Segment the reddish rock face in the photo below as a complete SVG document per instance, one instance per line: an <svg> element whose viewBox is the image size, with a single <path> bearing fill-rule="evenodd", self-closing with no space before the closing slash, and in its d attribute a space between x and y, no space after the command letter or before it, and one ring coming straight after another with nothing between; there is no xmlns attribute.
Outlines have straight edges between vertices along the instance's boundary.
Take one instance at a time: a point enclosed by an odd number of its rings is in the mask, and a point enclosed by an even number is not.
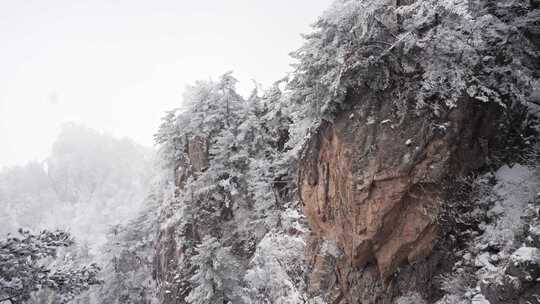
<svg viewBox="0 0 540 304"><path fill-rule="evenodd" d="M361 146L342 137L342 128L346 128L348 123L325 127L321 134L318 161L310 176L302 181L302 197L305 204L304 211L316 233L326 238L334 240L350 259L352 266L362 267L369 261L375 261L384 277L390 275L397 265L408 258L412 262L418 255L429 253L432 242L435 237L434 217L437 211L440 199L438 191L434 188L424 167L411 173L400 172L398 168L384 168L384 158L387 151L366 162L366 167L361 171L354 172L355 155L361 155ZM403 142L393 144L400 145L404 155L414 148L407 148ZM437 155L440 161L444 161L445 156Z"/></svg>
<svg viewBox="0 0 540 304"><path fill-rule="evenodd" d="M444 200L446 183L452 178L465 174L483 165L487 150L485 139L489 139L489 127L496 118L493 109L483 108L471 102L464 103L457 109L448 114L442 123L436 123L425 115L421 117L411 114L404 117L396 117L394 105L376 97L361 99L353 96L348 100L355 105L352 110L340 114L333 123L324 123L312 138L304 152L300 165L299 186L305 214L316 236L324 240L334 241L344 254L344 258L336 267L335 272L341 273L340 284L344 290L348 288L347 273L373 264L382 280L390 277L400 265L412 263L430 255L438 235L437 217ZM317 265L319 257L315 254L312 258L314 265ZM321 282L310 282L316 285Z"/></svg>

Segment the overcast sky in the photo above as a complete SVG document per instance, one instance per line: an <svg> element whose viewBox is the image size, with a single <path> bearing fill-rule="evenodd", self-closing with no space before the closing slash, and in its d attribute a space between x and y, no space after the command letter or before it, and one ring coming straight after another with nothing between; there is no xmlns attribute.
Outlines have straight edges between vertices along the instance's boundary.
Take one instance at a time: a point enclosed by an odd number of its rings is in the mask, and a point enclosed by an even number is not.
<svg viewBox="0 0 540 304"><path fill-rule="evenodd" d="M144 145L152 145L152 135L156 130L164 111L177 107L184 87L198 79L214 78L230 69L241 82L241 90L247 91L253 78L264 85L268 85L286 74L292 61L288 54L302 44L300 34L311 31L309 27L332 1L326 0L119 0L0 0L0 168L43 158L47 155L62 123L73 121L120 137L127 136Z"/></svg>

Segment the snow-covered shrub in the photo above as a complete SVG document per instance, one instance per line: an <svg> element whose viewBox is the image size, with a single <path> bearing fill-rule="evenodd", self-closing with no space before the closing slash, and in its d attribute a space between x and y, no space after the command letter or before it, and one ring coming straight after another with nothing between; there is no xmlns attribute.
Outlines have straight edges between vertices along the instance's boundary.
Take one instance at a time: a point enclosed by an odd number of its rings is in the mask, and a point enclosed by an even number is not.
<svg viewBox="0 0 540 304"><path fill-rule="evenodd" d="M529 233L534 232L538 214L535 204L540 177L537 165L529 166L516 164L512 167L504 165L493 173L488 173L478 177L471 184L473 191L467 191L471 195L462 202L470 204L467 212L472 212L477 220L472 227L474 231L464 234L455 234L461 236L461 244L456 249L457 260L450 273L440 277L440 287L444 292L444 296L437 304L470 303L474 299L473 303L487 303L488 300L497 299L503 303L512 299L519 298L521 294L540 272L538 265L538 248L522 247L522 243L533 244L533 240ZM460 221L470 218L457 215L454 224L463 225Z"/></svg>
<svg viewBox="0 0 540 304"><path fill-rule="evenodd" d="M302 280L305 271L304 267L304 263L300 257L303 255L305 245L302 236L271 232L260 242L254 255L250 263L249 269L245 275L245 279L248 285L247 290L248 298L245 303L265 303L290 304L301 303L303 298L303 284Z"/></svg>
<svg viewBox="0 0 540 304"><path fill-rule="evenodd" d="M299 61L290 83L292 101L308 105L304 116L319 120L332 120L334 114L345 107L347 93L367 90L378 92L392 92L396 103L411 103L419 109L429 108L436 116L457 105L461 99L466 98L484 103L491 102L506 108L524 102L531 89L533 48L528 38L511 24L514 19L493 14L492 5L501 9L505 4L488 1L477 1L474 5L467 1L415 1L396 7L394 1L373 1L339 0L316 22L314 32L305 36L306 43L292 55ZM509 10L504 15L511 15L513 11Z"/></svg>
<svg viewBox="0 0 540 304"><path fill-rule="evenodd" d="M445 303L451 304L453 301L459 301L457 303L462 303L460 301L464 301L470 298L471 292L475 287L476 283L476 278L472 272L469 272L464 269L459 269L452 274L443 276L439 278L440 282L440 288L444 291L446 295L451 295L451 297L448 297Z"/></svg>
<svg viewBox="0 0 540 304"><path fill-rule="evenodd" d="M167 115L156 137L159 144L165 167L175 172L176 188L174 196L164 203L162 214L165 223L163 227L174 226L176 233L175 241L183 252L176 262L177 278L172 282L163 282L166 297L184 298L190 303L208 303L217 301L246 302L250 299L267 296L275 301L294 304L303 294L304 286L299 278L303 261L298 258L303 247L301 235L303 231L301 216L294 209L294 174L290 159L283 156L293 149L286 145L289 139L287 106L280 103L281 93L278 87L274 87L260 98L255 92L246 100L235 92L235 79L228 72L217 81L198 82L188 90L184 97L184 107L182 111L172 112ZM173 289L182 291L173 295Z"/></svg>

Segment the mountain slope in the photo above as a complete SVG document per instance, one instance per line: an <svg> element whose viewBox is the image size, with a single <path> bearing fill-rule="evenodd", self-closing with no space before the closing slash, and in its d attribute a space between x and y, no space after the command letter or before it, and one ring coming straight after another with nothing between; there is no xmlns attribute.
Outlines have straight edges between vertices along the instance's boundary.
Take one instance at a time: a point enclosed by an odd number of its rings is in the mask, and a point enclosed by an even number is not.
<svg viewBox="0 0 540 304"><path fill-rule="evenodd" d="M425 302L460 303L483 297L497 303L488 285L478 277L460 281L457 290L447 287L456 270L453 263L463 263L465 248L487 230L481 220L499 221L475 209L475 183L465 182L517 162L535 172L535 121L526 106L539 75L538 30L539 8L536 2L514 1L338 1L323 15L301 49L292 54L298 61L295 72L261 95L255 92L246 100L236 93L232 74L224 74L219 80L198 82L185 94L183 109L167 114L157 136L165 169L176 189L163 200L156 249L155 269L161 303L396 303ZM525 294L537 284L529 280L524 288L513 291L511 300L532 299ZM522 249L516 253L535 253L533 249Z"/></svg>

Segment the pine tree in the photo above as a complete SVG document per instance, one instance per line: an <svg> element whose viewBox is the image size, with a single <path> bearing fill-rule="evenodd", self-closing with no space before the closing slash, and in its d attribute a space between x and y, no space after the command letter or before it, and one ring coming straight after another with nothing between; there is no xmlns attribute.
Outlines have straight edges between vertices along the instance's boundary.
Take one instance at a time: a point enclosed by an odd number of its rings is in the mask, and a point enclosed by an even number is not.
<svg viewBox="0 0 540 304"><path fill-rule="evenodd" d="M187 302L194 304L207 304L224 303L223 284L222 278L220 272L221 271L219 263L221 262L216 259L217 252L221 247L220 241L212 237L208 237L203 240L201 244L197 246L197 251L196 255L192 257L191 261L197 269L195 274L191 279L191 283L195 286L187 298Z"/></svg>
<svg viewBox="0 0 540 304"><path fill-rule="evenodd" d="M44 231L36 235L20 229L20 237L9 237L5 240L0 241L0 302L8 302L14 304L22 303L28 300L33 292L46 288L52 290L58 294L62 303L66 303L74 297L94 285L102 284L97 278L99 267L95 264L78 268L72 268L52 270L42 263L44 259L55 257L59 248L71 246L74 242L67 233L60 231Z"/></svg>

